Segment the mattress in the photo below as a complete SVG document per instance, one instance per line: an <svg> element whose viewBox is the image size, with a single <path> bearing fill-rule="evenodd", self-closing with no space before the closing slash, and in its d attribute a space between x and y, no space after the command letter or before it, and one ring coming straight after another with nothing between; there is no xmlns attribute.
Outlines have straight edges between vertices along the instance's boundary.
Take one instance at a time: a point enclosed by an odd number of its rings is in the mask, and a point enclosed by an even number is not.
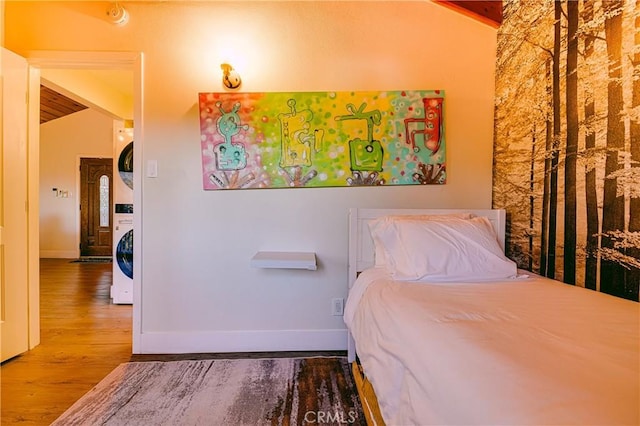
<svg viewBox="0 0 640 426"><path fill-rule="evenodd" d="M395 282L381 267L362 271L351 290L345 308L345 322L354 339L361 364L377 395L383 417L388 425L471 425L580 424L607 425L640 424L640 360L639 347L640 309L637 303L530 274L504 281L465 283L439 283Z"/></svg>

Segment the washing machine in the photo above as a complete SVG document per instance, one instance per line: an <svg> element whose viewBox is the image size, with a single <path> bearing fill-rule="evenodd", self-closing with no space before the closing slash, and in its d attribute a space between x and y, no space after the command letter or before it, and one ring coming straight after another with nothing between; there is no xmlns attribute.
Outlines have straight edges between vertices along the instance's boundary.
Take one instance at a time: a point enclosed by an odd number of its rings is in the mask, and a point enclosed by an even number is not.
<svg viewBox="0 0 640 426"><path fill-rule="evenodd" d="M114 213L114 226L113 269L113 280L111 290L111 296L114 304L133 304L133 213L132 204L116 204L116 210L123 213Z"/></svg>
<svg viewBox="0 0 640 426"><path fill-rule="evenodd" d="M113 249L113 278L111 290L111 297L114 304L133 304L133 298L133 127L117 126L114 130L114 173L114 180Z"/></svg>

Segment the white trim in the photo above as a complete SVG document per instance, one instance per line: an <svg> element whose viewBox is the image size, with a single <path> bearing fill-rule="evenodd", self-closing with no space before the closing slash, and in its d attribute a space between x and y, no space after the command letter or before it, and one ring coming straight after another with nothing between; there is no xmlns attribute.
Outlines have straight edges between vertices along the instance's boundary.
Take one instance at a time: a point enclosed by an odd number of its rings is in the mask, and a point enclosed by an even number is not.
<svg viewBox="0 0 640 426"><path fill-rule="evenodd" d="M140 337L140 353L151 354L206 353L252 352L293 351L314 351L347 350L347 329L328 329L326 330L266 330L232 331L171 332L143 332Z"/></svg>
<svg viewBox="0 0 640 426"><path fill-rule="evenodd" d="M61 250L40 250L39 258L52 258L69 259L73 259L77 258L77 251Z"/></svg>
<svg viewBox="0 0 640 426"><path fill-rule="evenodd" d="M26 57L30 65L39 68L62 69L130 69L137 61L142 54L138 52L111 52L105 51L101 52L93 51L57 51L36 50L27 52Z"/></svg>
<svg viewBox="0 0 640 426"><path fill-rule="evenodd" d="M27 166L28 180L28 263L28 285L29 297L28 302L29 316L28 320L29 326L29 349L32 349L41 342L40 329L40 264L39 260L40 244L40 220L39 216L40 206L39 182L40 176L40 124L39 120L40 112L40 70L29 66L28 111L27 122L28 130L28 162ZM37 120L32 119L37 116Z"/></svg>
<svg viewBox="0 0 640 426"><path fill-rule="evenodd" d="M141 353L140 349L142 337L142 285L143 275L142 271L143 255L142 247L143 241L142 215L143 209L143 180L142 176L144 133L144 65L143 56L141 52L135 59L133 64L134 76L134 171L133 179L134 191L134 212L133 216L134 226L133 269L133 313L132 346L133 353Z"/></svg>

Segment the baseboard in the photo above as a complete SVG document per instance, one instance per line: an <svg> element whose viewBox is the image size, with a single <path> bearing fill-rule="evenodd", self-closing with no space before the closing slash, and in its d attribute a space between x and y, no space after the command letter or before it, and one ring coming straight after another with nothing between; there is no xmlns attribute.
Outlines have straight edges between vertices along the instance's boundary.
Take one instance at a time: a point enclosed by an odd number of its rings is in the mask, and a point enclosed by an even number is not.
<svg viewBox="0 0 640 426"><path fill-rule="evenodd" d="M139 337L138 354L166 354L199 353L250 352L303 351L334 351L347 349L347 330L341 329L330 329L328 330L268 330L234 331L174 332L144 332Z"/></svg>
<svg viewBox="0 0 640 426"><path fill-rule="evenodd" d="M77 251L71 250L40 250L39 253L40 258L57 258L70 259L74 259L78 257Z"/></svg>

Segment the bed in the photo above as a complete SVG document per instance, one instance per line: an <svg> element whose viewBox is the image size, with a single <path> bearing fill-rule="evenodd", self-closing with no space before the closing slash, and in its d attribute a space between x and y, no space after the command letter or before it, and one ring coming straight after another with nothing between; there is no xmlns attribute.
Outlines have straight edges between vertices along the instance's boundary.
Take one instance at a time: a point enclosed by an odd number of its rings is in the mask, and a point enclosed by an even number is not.
<svg viewBox="0 0 640 426"><path fill-rule="evenodd" d="M640 320L638 303L562 283L519 270L504 257L505 214L504 210L431 210L351 209L349 220L349 290L344 319L350 334L348 355L353 367L368 423L396 425L450 424L455 425L549 425L582 424L605 425L640 424ZM492 247L489 255L477 246L478 241ZM487 278L478 268L487 264ZM490 234L494 242L481 240ZM452 264L446 256L458 258Z"/></svg>

